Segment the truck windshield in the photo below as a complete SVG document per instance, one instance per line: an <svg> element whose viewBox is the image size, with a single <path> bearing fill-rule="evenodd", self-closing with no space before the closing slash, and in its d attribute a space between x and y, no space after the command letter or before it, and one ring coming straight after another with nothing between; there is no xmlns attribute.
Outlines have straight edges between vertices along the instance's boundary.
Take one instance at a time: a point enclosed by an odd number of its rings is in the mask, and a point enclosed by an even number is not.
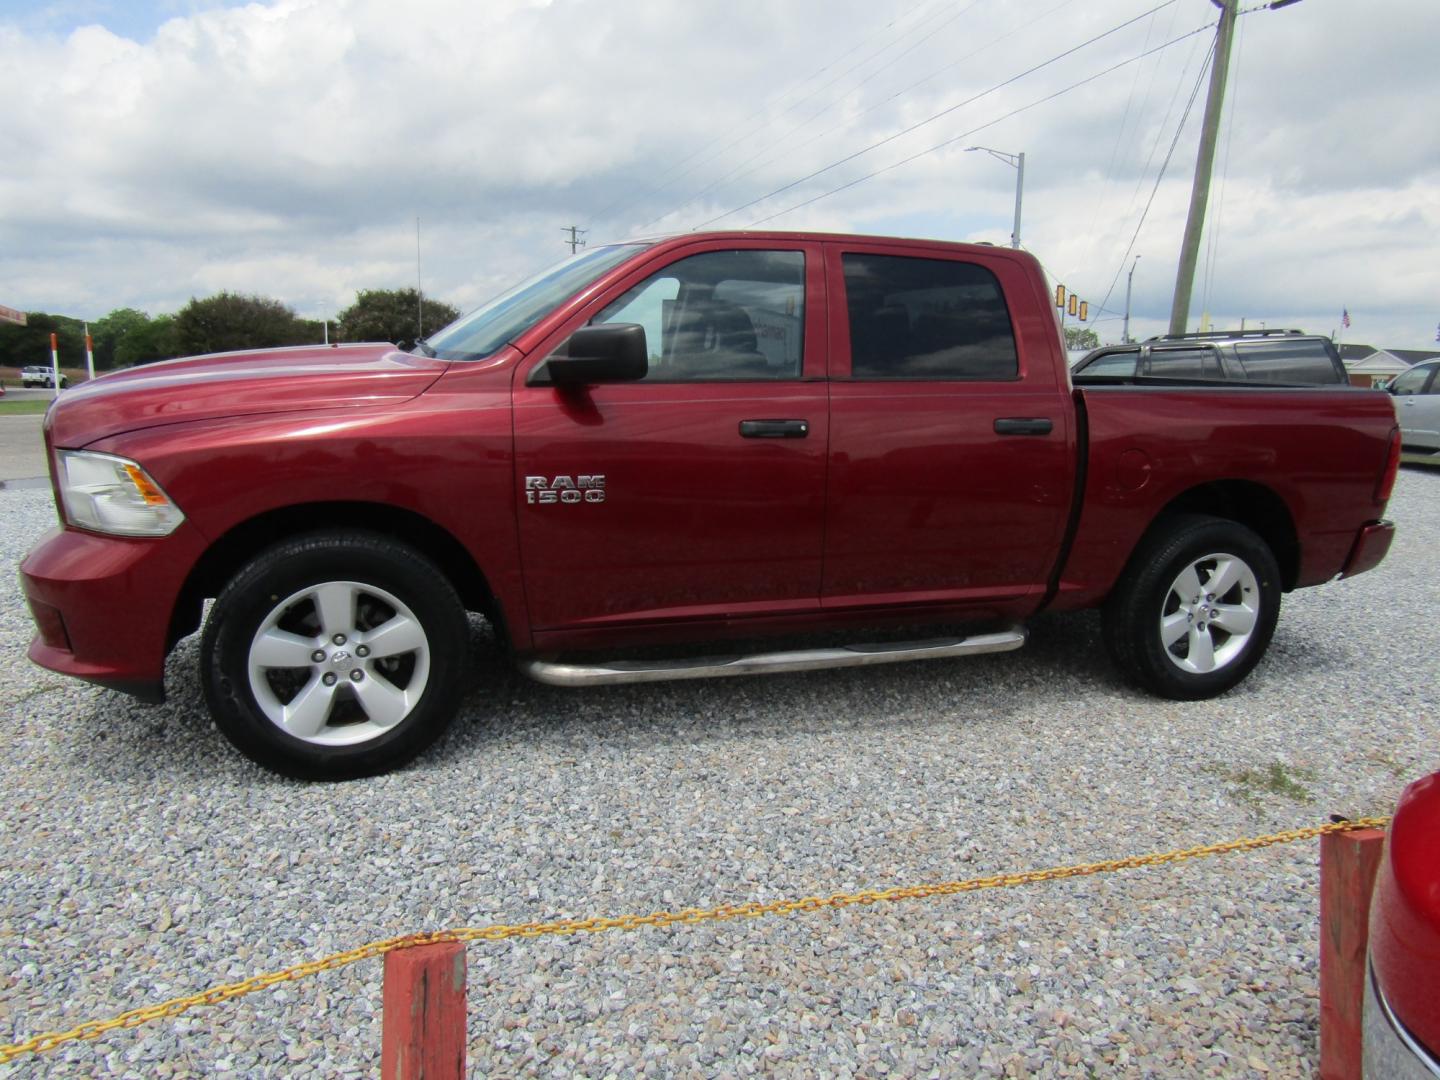
<svg viewBox="0 0 1440 1080"><path fill-rule="evenodd" d="M431 336L424 343L434 356L449 360L472 360L488 356L530 328L558 304L586 287L611 268L639 252L645 244L620 244L600 247L575 255L510 289Z"/></svg>

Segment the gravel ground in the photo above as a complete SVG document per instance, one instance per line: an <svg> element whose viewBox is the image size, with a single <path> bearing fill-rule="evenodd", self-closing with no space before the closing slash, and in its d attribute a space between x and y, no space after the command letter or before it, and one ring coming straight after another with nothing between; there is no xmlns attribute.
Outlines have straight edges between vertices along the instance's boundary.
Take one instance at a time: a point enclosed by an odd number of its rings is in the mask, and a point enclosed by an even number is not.
<svg viewBox="0 0 1440 1080"><path fill-rule="evenodd" d="M169 705L152 709L27 665L29 621L11 575L0 578L0 693L9 745L0 767L0 1040L60 1028L406 931L547 917L609 914L941 880L1163 850L1388 810L1405 781L1438 767L1434 557L1440 548L1440 470L1404 469L1390 511L1401 527L1391 558L1372 574L1288 596L1269 657L1244 685L1218 701L1177 705L1123 687L1103 657L1093 614L1042 619L1020 654L806 675L573 691L529 684L482 647L483 680L448 737L402 774L333 786L303 785L264 774L231 751L202 715L193 638L172 656ZM476 1075L833 1076L1313 1076L1317 1060L1317 847L1314 842L1102 877L781 919L470 947L470 1062ZM378 1068L381 964L376 960L8 1067L0 1075L194 1076L364 1076ZM12 566L54 519L47 491L0 491L0 561Z"/></svg>

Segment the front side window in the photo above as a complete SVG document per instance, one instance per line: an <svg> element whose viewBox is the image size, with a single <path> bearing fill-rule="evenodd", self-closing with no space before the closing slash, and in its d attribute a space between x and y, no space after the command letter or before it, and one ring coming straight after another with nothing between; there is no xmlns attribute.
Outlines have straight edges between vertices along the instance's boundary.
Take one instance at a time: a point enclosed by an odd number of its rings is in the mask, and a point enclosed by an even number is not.
<svg viewBox="0 0 1440 1080"><path fill-rule="evenodd" d="M1419 394L1424 392L1426 382L1435 370L1435 366L1429 365L1422 365L1405 372L1396 377L1391 384L1391 389L1394 394L1402 396Z"/></svg>
<svg viewBox="0 0 1440 1080"><path fill-rule="evenodd" d="M1018 359L1011 321L998 280L987 268L972 263L902 256L850 253L842 255L850 331L852 377L858 379L936 379L991 380L1014 379L1018 374Z"/></svg>
<svg viewBox="0 0 1440 1080"><path fill-rule="evenodd" d="M639 323L645 330L650 369L645 382L797 379L802 371L804 312L804 252L738 250L709 252L679 259L627 291L593 318L590 323Z"/></svg>

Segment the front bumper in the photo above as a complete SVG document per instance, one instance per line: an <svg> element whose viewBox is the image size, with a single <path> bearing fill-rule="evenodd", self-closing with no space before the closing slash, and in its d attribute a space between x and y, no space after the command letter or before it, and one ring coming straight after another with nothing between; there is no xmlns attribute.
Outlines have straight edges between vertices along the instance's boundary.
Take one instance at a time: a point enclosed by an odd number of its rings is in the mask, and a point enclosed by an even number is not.
<svg viewBox="0 0 1440 1080"><path fill-rule="evenodd" d="M187 523L169 537L154 539L117 538L68 528L54 528L27 556L20 567L21 584L39 628L28 650L29 659L45 668L129 693L154 704L164 700L163 675L172 615L183 584L204 549L197 533Z"/></svg>
<svg viewBox="0 0 1440 1080"><path fill-rule="evenodd" d="M1376 982L1374 971L1370 968L1366 976L1362 1026L1363 1051L1362 1074L1365 1080L1437 1080L1440 1076L1440 1061L1412 1036L1394 1015Z"/></svg>

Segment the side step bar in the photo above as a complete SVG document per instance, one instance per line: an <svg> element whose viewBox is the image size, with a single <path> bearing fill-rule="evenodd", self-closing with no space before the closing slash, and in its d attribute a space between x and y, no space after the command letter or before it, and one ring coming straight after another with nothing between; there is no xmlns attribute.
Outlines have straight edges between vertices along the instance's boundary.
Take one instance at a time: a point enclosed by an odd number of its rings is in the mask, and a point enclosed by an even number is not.
<svg viewBox="0 0 1440 1080"><path fill-rule="evenodd" d="M835 648L806 649L744 656L705 657L665 661L616 661L592 665L559 663L536 659L521 661L520 670L535 680L557 686L585 686L792 672L880 664L923 659L950 658L1020 649L1026 639L1025 628L1017 626L1000 631L959 638L946 638L907 642L859 644Z"/></svg>

